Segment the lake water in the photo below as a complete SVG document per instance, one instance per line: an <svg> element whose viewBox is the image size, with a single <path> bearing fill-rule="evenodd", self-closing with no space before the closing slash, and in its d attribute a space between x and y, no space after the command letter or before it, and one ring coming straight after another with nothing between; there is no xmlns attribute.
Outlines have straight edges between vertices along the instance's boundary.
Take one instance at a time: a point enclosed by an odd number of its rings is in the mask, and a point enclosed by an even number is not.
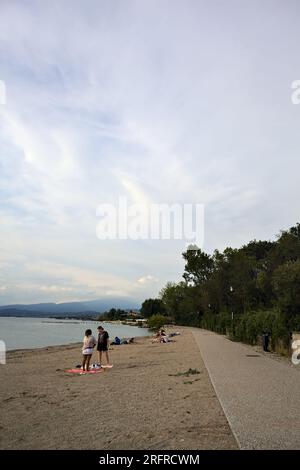
<svg viewBox="0 0 300 470"><path fill-rule="evenodd" d="M82 342L85 330L90 328L94 336L97 337L97 327L100 323L108 331L111 341L117 336L121 338L139 337L148 335L148 331L146 328L132 327L131 326L92 321L70 320L45 318L11 317L0 317L0 339L6 343L6 350L36 348L48 346L61 345L78 342Z"/></svg>

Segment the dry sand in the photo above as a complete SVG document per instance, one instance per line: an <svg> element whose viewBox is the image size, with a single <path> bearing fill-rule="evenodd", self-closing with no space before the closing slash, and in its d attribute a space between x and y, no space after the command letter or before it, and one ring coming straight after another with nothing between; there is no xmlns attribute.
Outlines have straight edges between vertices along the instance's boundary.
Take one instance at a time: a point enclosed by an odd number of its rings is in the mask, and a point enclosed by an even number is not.
<svg viewBox="0 0 300 470"><path fill-rule="evenodd" d="M63 370L73 367L81 361L81 344L22 351L15 351L8 354L7 365L0 366L0 449L7 449L164 449L236 449L237 445L211 383L191 331L187 328L180 329L182 335L175 337L175 343L163 344L151 344L149 338L137 338L135 344L114 346L110 353L113 369L94 375L69 375ZM189 376L179 375L191 368L201 373ZM92 360L97 361L95 352Z"/></svg>

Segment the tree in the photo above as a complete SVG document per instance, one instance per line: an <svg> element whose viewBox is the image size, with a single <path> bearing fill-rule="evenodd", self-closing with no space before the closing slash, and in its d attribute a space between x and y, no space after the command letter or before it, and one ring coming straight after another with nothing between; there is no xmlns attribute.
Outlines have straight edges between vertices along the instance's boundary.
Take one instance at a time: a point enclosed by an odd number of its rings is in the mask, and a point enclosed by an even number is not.
<svg viewBox="0 0 300 470"><path fill-rule="evenodd" d="M300 315L300 259L296 261L289 261L277 268L273 275L273 286L277 301L278 304L282 312L292 318L293 316Z"/></svg>
<svg viewBox="0 0 300 470"><path fill-rule="evenodd" d="M100 318L99 316L99 321L103 320L114 321L119 320L127 316L127 314L125 310L112 308L107 312L107 310Z"/></svg>
<svg viewBox="0 0 300 470"><path fill-rule="evenodd" d="M254 258L258 261L265 260L268 254L274 246L274 242L266 241L260 241L254 240L243 246L241 250L242 251L248 256Z"/></svg>
<svg viewBox="0 0 300 470"><path fill-rule="evenodd" d="M300 239L300 223L297 223L296 226L290 228L289 233L293 234L294 235L298 238Z"/></svg>
<svg viewBox="0 0 300 470"><path fill-rule="evenodd" d="M166 317L162 315L156 314L157 315L152 315L148 320L147 322L148 326L149 329L154 330L158 330L164 326L166 321Z"/></svg>
<svg viewBox="0 0 300 470"><path fill-rule="evenodd" d="M165 309L163 303L161 299L157 298L154 299L150 298L151 299L146 299L143 303L141 309L141 314L146 318L148 318L153 315L158 314L163 314L165 313Z"/></svg>
<svg viewBox="0 0 300 470"><path fill-rule="evenodd" d="M202 314L201 301L201 294L199 286L188 286L184 281L177 284L173 283L169 283L161 290L160 295L165 308L166 314L178 324L199 326L200 318Z"/></svg>
<svg viewBox="0 0 300 470"><path fill-rule="evenodd" d="M180 309L180 303L183 295L181 285L169 282L165 287L161 290L159 295L164 307L166 314L172 318L176 321L176 318L178 318L178 313Z"/></svg>
<svg viewBox="0 0 300 470"><path fill-rule="evenodd" d="M202 284L207 281L210 277L213 269L213 259L208 255L198 248L197 250L188 250L182 254L182 255L186 262L183 277L186 282L194 285L198 285Z"/></svg>
<svg viewBox="0 0 300 470"><path fill-rule="evenodd" d="M287 338L289 329L300 328L300 224L298 223L293 227L280 233L275 241L261 241L253 240L239 249L228 247L222 252L215 250L212 256L197 248L182 253L185 263L183 277L184 281L177 283L168 283L161 291L158 299L149 299L145 301L142 308L145 316L149 317L155 313L162 313L173 318L177 324L199 326L225 333L232 322L231 312L234 312L236 337L252 342L256 340L257 335L261 334L261 330L268 327L272 329L273 338Z"/></svg>
<svg viewBox="0 0 300 470"><path fill-rule="evenodd" d="M274 245L274 247L271 251L270 256L272 267L275 268L280 265L288 261L295 261L300 258L300 239L296 233L297 229L294 227L289 231L282 231L277 241Z"/></svg>

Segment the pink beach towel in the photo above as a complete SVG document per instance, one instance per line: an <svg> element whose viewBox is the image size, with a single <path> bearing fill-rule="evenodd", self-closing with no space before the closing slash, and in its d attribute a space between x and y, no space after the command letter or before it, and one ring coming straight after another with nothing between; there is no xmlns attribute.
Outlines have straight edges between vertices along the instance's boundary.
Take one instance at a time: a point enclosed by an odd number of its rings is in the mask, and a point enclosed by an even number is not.
<svg viewBox="0 0 300 470"><path fill-rule="evenodd" d="M69 369L64 371L68 373L80 374L82 371L82 369L76 368L74 369ZM96 369L90 370L84 374L95 374L100 373L105 371L101 368L100 369Z"/></svg>

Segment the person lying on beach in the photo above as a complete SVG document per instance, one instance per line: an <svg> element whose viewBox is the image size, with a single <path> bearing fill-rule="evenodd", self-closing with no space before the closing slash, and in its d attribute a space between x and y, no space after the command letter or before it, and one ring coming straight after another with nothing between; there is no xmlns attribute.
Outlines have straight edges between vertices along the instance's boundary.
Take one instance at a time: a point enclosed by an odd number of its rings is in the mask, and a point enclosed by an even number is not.
<svg viewBox="0 0 300 470"><path fill-rule="evenodd" d="M134 338L126 338L122 339L120 344L129 344L134 342Z"/></svg>
<svg viewBox="0 0 300 470"><path fill-rule="evenodd" d="M174 340L171 340L169 334L168 336L164 330L161 330L157 332L155 336L151 341L153 343L163 343L174 342Z"/></svg>
<svg viewBox="0 0 300 470"><path fill-rule="evenodd" d="M115 340L110 343L111 346L115 345L132 344L134 341L134 337L132 338L125 338L121 339L117 337L115 337Z"/></svg>
<svg viewBox="0 0 300 470"><path fill-rule="evenodd" d="M110 345L120 345L121 343L121 339L119 337L115 337L114 341L111 342Z"/></svg>
<svg viewBox="0 0 300 470"><path fill-rule="evenodd" d="M82 355L83 355L82 362L82 371L81 373L83 374L89 371L89 367L91 358L93 353L93 348L95 347L96 343L94 336L92 336L92 332L89 328L85 331L85 335L83 340Z"/></svg>
<svg viewBox="0 0 300 470"><path fill-rule="evenodd" d="M161 336L161 341L159 342L164 343L172 342L175 340L171 340L169 337L169 335L164 334L166 335Z"/></svg>
<svg viewBox="0 0 300 470"><path fill-rule="evenodd" d="M109 341L109 337L108 332L104 330L105 329L101 326L100 326L96 329L98 329L98 337L97 348L99 361L99 365L103 364L102 363L102 353L105 352L106 357L107 365L109 365L109 357L108 353Z"/></svg>

